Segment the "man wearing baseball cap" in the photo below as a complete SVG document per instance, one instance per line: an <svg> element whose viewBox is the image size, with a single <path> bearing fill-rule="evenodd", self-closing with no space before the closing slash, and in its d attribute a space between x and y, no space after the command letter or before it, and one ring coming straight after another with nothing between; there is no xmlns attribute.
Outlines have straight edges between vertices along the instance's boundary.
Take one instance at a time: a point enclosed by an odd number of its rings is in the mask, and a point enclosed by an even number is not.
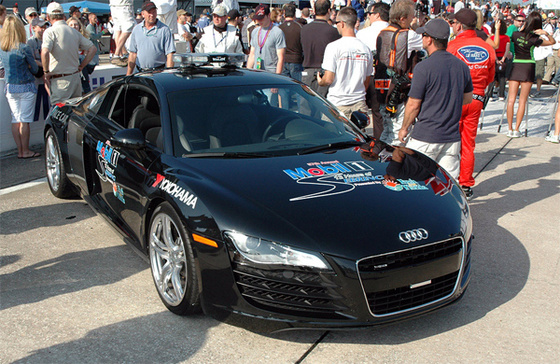
<svg viewBox="0 0 560 364"><path fill-rule="evenodd" d="M64 101L71 98L81 96L82 92L80 73L93 58L97 50L91 41L85 38L78 32L68 26L65 21L65 16L61 5L56 2L51 2L47 7L47 17L52 26L44 31L43 38L41 56L42 63L45 75L45 86L50 89L51 99L51 105ZM85 57L80 64L78 54L80 50L85 51Z"/></svg>
<svg viewBox="0 0 560 364"><path fill-rule="evenodd" d="M281 74L283 69L286 44L284 34L280 28L274 26L270 19L270 11L268 5L259 4L255 9L255 13L253 19L258 26L252 31L251 38L250 51L247 63L247 68L251 68L263 70L274 73Z"/></svg>
<svg viewBox="0 0 560 364"><path fill-rule="evenodd" d="M33 37L33 28L31 25L33 19L38 17L38 13L34 7L29 7L25 9L25 17L27 21L27 23L25 26L27 40Z"/></svg>
<svg viewBox="0 0 560 364"><path fill-rule="evenodd" d="M479 38L475 32L477 19L476 13L472 10L464 8L455 14L455 21L452 25L453 30L456 35L455 39L449 43L448 51L467 64L471 75L473 87L473 102L462 107L462 113L460 121L461 141L461 154L459 183L469 199L473 194L472 187L475 183L473 175L475 158L474 151L479 119L484 105L485 93L488 86L494 79L496 58L494 49L486 42Z"/></svg>
<svg viewBox="0 0 560 364"><path fill-rule="evenodd" d="M231 25L227 24L227 11L225 6L221 4L216 6L212 12L212 18L213 24L203 29L204 33L196 46L196 53L243 53L243 49L235 27Z"/></svg>
<svg viewBox="0 0 560 364"><path fill-rule="evenodd" d="M177 34L174 35L174 39L177 41L184 41L188 42L186 51L191 53L191 45L190 41L193 39L193 35L190 32L186 25L187 19L187 12L183 9L179 9L177 12Z"/></svg>
<svg viewBox="0 0 560 364"><path fill-rule="evenodd" d="M423 47L430 56L415 67L405 111L403 124L398 134L400 141L406 143L406 147L424 153L440 164L452 178L457 179L459 175L461 138L459 123L461 116L462 105L470 103L472 99L472 81L468 66L446 50L450 32L448 23L442 19L435 18L415 31L422 36ZM411 132L409 130L416 118L417 120Z"/></svg>
<svg viewBox="0 0 560 364"><path fill-rule="evenodd" d="M133 74L136 68L141 71L161 69L173 67L173 55L176 51L173 36L168 26L158 19L156 6L153 2L149 1L143 3L141 13L144 20L133 29L130 40L127 75Z"/></svg>

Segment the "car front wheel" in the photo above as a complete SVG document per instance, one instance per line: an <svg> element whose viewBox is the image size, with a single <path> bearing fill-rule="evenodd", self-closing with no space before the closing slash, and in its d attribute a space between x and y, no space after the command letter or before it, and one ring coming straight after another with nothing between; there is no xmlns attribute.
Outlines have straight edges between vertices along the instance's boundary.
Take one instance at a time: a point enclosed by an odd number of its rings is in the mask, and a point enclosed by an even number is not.
<svg viewBox="0 0 560 364"><path fill-rule="evenodd" d="M60 150L60 147L55 132L51 129L49 129L46 134L45 151L46 159L45 157L47 178L49 187L53 195L59 198L65 198L72 197L76 195L75 191L73 190L66 174L66 171Z"/></svg>
<svg viewBox="0 0 560 364"><path fill-rule="evenodd" d="M157 207L151 220L149 234L149 257L152 274L158 293L164 304L171 312L180 315L186 315L199 311L199 291L193 252L187 233L176 212L166 201Z"/></svg>

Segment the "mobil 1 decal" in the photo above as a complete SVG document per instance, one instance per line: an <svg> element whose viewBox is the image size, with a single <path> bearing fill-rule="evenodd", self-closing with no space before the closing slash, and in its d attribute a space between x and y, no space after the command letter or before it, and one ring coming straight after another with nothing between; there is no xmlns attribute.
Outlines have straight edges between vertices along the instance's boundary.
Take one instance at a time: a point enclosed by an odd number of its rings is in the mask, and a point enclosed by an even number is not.
<svg viewBox="0 0 560 364"><path fill-rule="evenodd" d="M116 181L115 172L116 167L117 169L118 161L120 156L120 152L115 148L110 145L109 142L105 142L98 141L96 147L98 163L98 169L95 170L101 180L105 182L113 183Z"/></svg>
<svg viewBox="0 0 560 364"><path fill-rule="evenodd" d="M306 167L299 167L291 169L284 169L283 172L300 185L317 186L322 187L321 191L292 198L289 201L296 201L333 196L353 191L356 187L379 186L383 186L388 189L395 191L412 191L427 190L428 188L419 184L413 180L399 180L392 185L386 181L384 175L378 174L374 174L374 168L363 161L342 162L336 161L324 161L318 162L308 163Z"/></svg>
<svg viewBox="0 0 560 364"><path fill-rule="evenodd" d="M324 187L322 191L297 197L291 198L290 201L295 201L332 196L349 192L355 189L357 186L369 184L380 184L384 176L374 176L372 167L363 161L346 162L342 163L338 161L323 161L308 163L306 167L300 167L282 170L284 173L301 185L306 185L319 186Z"/></svg>

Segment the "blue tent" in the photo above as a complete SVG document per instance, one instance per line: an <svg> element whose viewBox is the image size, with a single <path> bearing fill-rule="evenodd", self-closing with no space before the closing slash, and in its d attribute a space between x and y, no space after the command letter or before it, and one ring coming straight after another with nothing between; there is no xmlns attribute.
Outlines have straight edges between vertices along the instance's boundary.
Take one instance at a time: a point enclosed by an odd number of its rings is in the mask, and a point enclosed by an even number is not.
<svg viewBox="0 0 560 364"><path fill-rule="evenodd" d="M70 7L74 6L79 7L81 12L84 8L88 8L90 12L97 14L110 14L110 8L109 4L105 3L101 3L92 1L86 1L81 1L65 3L60 3L65 13L67 14L70 8ZM42 7L41 10L42 13L46 13L46 7Z"/></svg>

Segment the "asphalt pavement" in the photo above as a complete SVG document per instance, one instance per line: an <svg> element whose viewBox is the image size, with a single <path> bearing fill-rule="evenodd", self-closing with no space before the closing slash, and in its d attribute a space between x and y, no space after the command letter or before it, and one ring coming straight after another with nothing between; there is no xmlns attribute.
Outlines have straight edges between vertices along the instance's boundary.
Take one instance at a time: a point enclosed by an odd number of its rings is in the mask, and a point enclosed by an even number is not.
<svg viewBox="0 0 560 364"><path fill-rule="evenodd" d="M543 141L549 122L549 117L529 119L529 138L511 139L496 131L497 121L488 115L500 114L501 108L497 102L487 110L485 125L477 137L475 198L471 202L475 237L472 260L473 274L469 288L461 301L429 315L395 324L353 331L299 331L265 335L219 322L201 314L190 317L179 317L168 312L161 303L153 284L148 264L123 242L122 238L81 200L62 200L53 198L44 179L44 157L31 160L19 160L12 155L2 156L0 162L0 363L343 363L435 363L487 363L560 363L560 315L557 310L560 299L560 246L558 236L560 229L560 146ZM540 112L548 116L551 110L549 101Z"/></svg>

